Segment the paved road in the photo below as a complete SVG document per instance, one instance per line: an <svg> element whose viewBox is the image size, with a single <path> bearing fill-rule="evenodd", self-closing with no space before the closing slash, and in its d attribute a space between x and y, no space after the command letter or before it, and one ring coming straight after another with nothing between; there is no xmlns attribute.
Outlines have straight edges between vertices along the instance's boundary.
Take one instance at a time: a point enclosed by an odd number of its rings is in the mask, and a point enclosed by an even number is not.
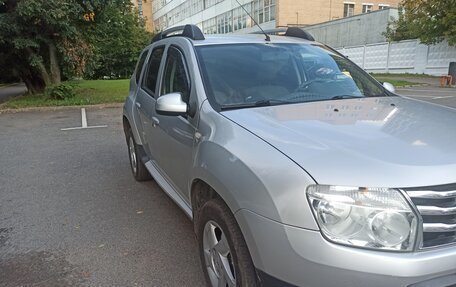
<svg viewBox="0 0 456 287"><path fill-rule="evenodd" d="M87 109L88 125L108 125L104 128L61 131L61 129L81 126L81 109L73 109L43 112L0 113L0 286L201 286L203 280L191 222L154 182L137 183L130 174L127 152L122 130L121 108ZM398 89L398 93L411 96L415 98L456 107L455 89L431 90L425 87Z"/></svg>
<svg viewBox="0 0 456 287"><path fill-rule="evenodd" d="M424 86L420 87L400 88L396 89L398 94L417 99L451 107L456 108L456 88L447 88L431 87Z"/></svg>
<svg viewBox="0 0 456 287"><path fill-rule="evenodd" d="M3 87L0 87L0 103L6 102L5 101L10 98L21 95L27 92L27 89L23 83L19 83L21 84L15 84Z"/></svg>
<svg viewBox="0 0 456 287"><path fill-rule="evenodd" d="M51 112L26 112L0 115L0 286L201 286L203 280L191 222L184 214L161 190L154 181L139 183L134 180L130 172L126 146L121 125L121 109L117 108L87 109L88 125L108 125L107 128L61 131L61 128L81 126L81 113L79 109L62 110Z"/></svg>

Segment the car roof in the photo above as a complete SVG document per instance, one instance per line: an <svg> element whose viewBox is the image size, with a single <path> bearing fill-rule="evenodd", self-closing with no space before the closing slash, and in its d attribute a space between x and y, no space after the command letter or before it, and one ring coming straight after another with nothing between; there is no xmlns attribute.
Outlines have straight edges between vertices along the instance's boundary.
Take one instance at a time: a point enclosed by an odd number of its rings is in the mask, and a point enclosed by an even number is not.
<svg viewBox="0 0 456 287"><path fill-rule="evenodd" d="M301 44L306 43L306 44L315 43L320 44L320 43L299 38L294 37L280 36L270 35L270 41L268 42L265 39L265 35L261 34L213 34L211 35L205 35L205 40L193 40L189 39L193 44L194 46L198 46L220 44L230 44L251 43L297 43Z"/></svg>
<svg viewBox="0 0 456 287"><path fill-rule="evenodd" d="M295 27L281 28L255 32L251 34L237 33L204 35L198 26L191 24L172 27L162 32L160 32L153 37L151 44L161 42L165 39L182 39L184 38L191 42L193 46L219 45L224 44L236 44L249 43L268 44L277 43L300 44L312 44L323 45L320 43L316 42L312 35L300 28Z"/></svg>

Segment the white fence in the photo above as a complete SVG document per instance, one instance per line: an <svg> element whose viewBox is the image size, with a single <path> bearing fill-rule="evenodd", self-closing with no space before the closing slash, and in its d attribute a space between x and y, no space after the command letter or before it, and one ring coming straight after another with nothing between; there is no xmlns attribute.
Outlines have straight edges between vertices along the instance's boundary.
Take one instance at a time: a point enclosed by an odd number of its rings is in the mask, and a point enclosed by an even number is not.
<svg viewBox="0 0 456 287"><path fill-rule="evenodd" d="M408 73L438 75L444 75L448 74L449 62L456 62L456 47L452 47L448 46L447 42L443 42L430 46L422 44L417 40L405 40L407 41L381 43L358 46L347 47L336 49L341 53L348 57L357 64L369 72L386 73Z"/></svg>

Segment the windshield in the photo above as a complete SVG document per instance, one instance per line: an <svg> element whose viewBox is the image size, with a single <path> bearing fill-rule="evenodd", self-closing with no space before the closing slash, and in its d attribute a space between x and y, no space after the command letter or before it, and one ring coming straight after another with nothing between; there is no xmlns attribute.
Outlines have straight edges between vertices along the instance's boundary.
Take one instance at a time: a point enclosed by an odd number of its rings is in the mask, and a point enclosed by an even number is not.
<svg viewBox="0 0 456 287"><path fill-rule="evenodd" d="M203 75L205 87L211 102L215 102L221 109L226 109L267 105L363 97L386 96L383 87L376 82L353 63L323 46L303 44L235 44L200 46L196 47L196 49Z"/></svg>

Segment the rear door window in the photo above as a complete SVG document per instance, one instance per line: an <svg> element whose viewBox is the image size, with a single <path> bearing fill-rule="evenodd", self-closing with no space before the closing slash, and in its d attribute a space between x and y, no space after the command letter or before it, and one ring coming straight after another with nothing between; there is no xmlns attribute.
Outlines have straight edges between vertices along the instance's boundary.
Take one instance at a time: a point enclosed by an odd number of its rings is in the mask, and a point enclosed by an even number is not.
<svg viewBox="0 0 456 287"><path fill-rule="evenodd" d="M139 79L141 74L142 68L146 59L149 50L147 50L142 53L138 62L137 67L135 72L135 76L136 82L137 84L139 81Z"/></svg>
<svg viewBox="0 0 456 287"><path fill-rule="evenodd" d="M155 90L157 82L160 65L164 50L164 46L161 46L154 49L149 59L147 70L144 79L143 88L152 96L156 95L155 94Z"/></svg>

